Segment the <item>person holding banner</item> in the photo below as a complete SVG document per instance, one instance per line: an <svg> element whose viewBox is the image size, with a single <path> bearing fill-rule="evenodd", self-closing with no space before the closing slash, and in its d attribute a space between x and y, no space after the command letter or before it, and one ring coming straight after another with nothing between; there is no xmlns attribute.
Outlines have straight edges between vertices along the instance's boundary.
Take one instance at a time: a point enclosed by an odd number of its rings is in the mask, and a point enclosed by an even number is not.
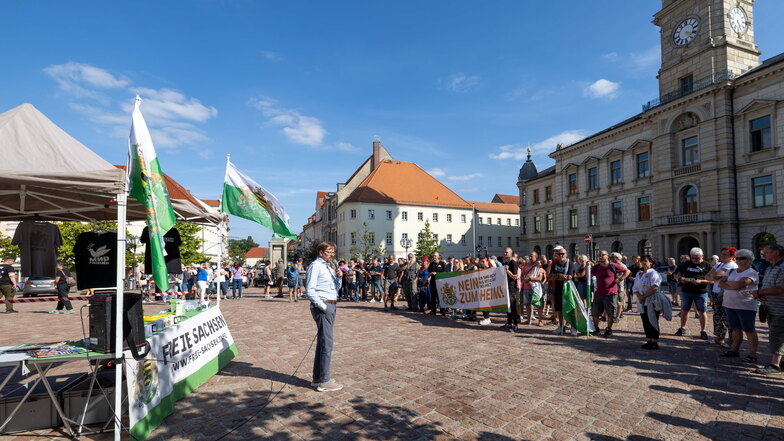
<svg viewBox="0 0 784 441"><path fill-rule="evenodd" d="M322 242L317 247L318 258L309 266L306 277L307 283L306 295L311 302L310 310L317 327L317 344L314 359L312 386L321 392L336 391L342 389L343 385L330 378L330 370L333 342L333 329L336 312L337 296L341 285L342 277L341 271L329 263L334 257L335 245L328 242Z"/></svg>
<svg viewBox="0 0 784 441"><path fill-rule="evenodd" d="M436 310L439 304L439 297L436 285L436 279L435 274L441 272L446 272L446 264L441 258L440 253L437 252L432 255L433 260L430 263L428 269L428 280L430 291L430 315L436 315ZM445 308L441 308L442 317L446 312Z"/></svg>
<svg viewBox="0 0 784 441"><path fill-rule="evenodd" d="M507 314L507 322L506 327L513 333L517 332L520 321L520 292L517 286L517 273L518 265L516 260L513 255L513 250L507 247L504 251L502 263L505 269L509 293L510 305Z"/></svg>

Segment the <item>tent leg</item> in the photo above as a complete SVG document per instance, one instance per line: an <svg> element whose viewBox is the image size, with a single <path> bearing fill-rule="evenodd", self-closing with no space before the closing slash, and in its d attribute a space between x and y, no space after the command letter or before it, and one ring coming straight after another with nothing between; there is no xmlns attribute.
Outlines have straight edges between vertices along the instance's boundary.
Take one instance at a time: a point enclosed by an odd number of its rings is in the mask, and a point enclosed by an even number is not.
<svg viewBox="0 0 784 441"><path fill-rule="evenodd" d="M121 421L122 415L122 378L124 366L123 359L123 316L125 263L126 237L126 216L127 194L123 192L116 197L118 210L117 229L117 265L116 302L115 339L115 400L113 409L115 414L114 437L114 441L121 441L122 425Z"/></svg>

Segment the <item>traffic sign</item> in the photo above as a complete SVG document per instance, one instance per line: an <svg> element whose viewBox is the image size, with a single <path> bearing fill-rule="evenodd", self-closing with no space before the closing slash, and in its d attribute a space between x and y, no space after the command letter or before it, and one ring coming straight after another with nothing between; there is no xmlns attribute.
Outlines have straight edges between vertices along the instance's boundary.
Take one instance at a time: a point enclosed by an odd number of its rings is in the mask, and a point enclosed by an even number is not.
<svg viewBox="0 0 784 441"><path fill-rule="evenodd" d="M592 236L591 234L587 234L584 236L585 242L586 244L590 244L592 240Z"/></svg>

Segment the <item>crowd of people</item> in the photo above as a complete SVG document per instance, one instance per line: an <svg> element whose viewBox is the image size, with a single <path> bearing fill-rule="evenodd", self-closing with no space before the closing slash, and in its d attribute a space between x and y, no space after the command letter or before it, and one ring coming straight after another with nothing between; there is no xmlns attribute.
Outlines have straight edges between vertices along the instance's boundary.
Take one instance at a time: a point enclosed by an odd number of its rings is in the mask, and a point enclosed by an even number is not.
<svg viewBox="0 0 784 441"><path fill-rule="evenodd" d="M784 248L774 243L760 249L760 260L751 250L723 247L719 254L707 258L701 248L694 248L686 255L660 261L649 255L627 257L615 252L599 250L594 261L585 255L569 256L566 249L557 245L549 257L532 252L520 256L508 247L501 258L489 257L444 258L438 253L418 259L411 253L405 258L395 258L394 254L384 258L335 260L342 281L338 292L340 300L352 302L383 302L385 309L399 309L394 303L404 301L408 311L474 321L482 325L491 325L489 313L447 309L439 306L435 274L442 272L455 272L505 266L509 287L510 309L503 327L513 333L519 332L521 325L534 326L555 325L554 334L578 335L578 330L569 327L563 316L564 284L572 281L589 312L598 335L607 338L613 337L613 326L633 312L639 315L647 339L641 348L648 350L659 350L660 317L677 318L675 336L687 335L686 325L692 313L699 323L699 337L721 348L723 357L738 357L743 362L756 365L758 345L756 322L768 322L771 358L768 364L756 371L765 374L781 373L781 358L784 353L784 285ZM747 340L746 353L741 355L741 342Z"/></svg>

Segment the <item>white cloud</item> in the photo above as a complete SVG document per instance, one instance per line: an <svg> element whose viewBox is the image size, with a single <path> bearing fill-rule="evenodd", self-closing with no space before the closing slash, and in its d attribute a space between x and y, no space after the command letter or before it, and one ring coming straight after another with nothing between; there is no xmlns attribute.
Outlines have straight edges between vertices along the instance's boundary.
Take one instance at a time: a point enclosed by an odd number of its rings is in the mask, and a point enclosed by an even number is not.
<svg viewBox="0 0 784 441"><path fill-rule="evenodd" d="M434 177L442 177L446 175L446 173L445 169L441 168L432 168L432 169L425 171L429 174Z"/></svg>
<svg viewBox="0 0 784 441"><path fill-rule="evenodd" d="M336 142L334 146L336 150L347 152L352 152L359 151L359 149L355 146L349 143L343 142Z"/></svg>
<svg viewBox="0 0 784 441"><path fill-rule="evenodd" d="M281 126L283 132L292 143L316 147L321 146L324 139L328 132L324 128L321 121L315 117L304 115L295 110L278 106L275 100L268 97L261 97L252 99L249 103L261 111L263 115L269 118L267 123L271 125Z"/></svg>
<svg viewBox="0 0 784 441"><path fill-rule="evenodd" d="M128 78L115 75L104 69L94 66L73 62L69 62L61 65L52 65L43 70L56 81L61 90L67 92L73 100L69 105L72 109L81 113L98 126L106 126L109 136L127 137L130 129L133 105L132 94L140 94L143 99L141 107L156 146L162 148L172 148L183 145L201 145L210 140L194 123L202 123L217 116L218 112L216 108L203 105L198 99L186 96L181 92L167 88L155 89L136 86L131 87L132 81ZM85 104L83 98L97 99L100 105ZM118 108L112 108L112 103L121 102ZM197 152L204 157L205 151Z"/></svg>
<svg viewBox="0 0 784 441"><path fill-rule="evenodd" d="M482 173L473 173L471 174L459 176L450 176L448 179L452 181L465 181L477 178L484 176Z"/></svg>
<svg viewBox="0 0 784 441"><path fill-rule="evenodd" d="M606 79L600 79L584 88L583 92L584 96L595 98L604 98L613 99L617 97L620 84Z"/></svg>
<svg viewBox="0 0 784 441"><path fill-rule="evenodd" d="M600 59L609 61L611 60L615 60L618 58L619 54L616 52L609 52L611 53L607 53L600 55Z"/></svg>
<svg viewBox="0 0 784 441"><path fill-rule="evenodd" d="M270 61L277 62L275 61L280 61L282 58L279 54L273 51L267 50L263 50L259 52L264 58Z"/></svg>
<svg viewBox="0 0 784 441"><path fill-rule="evenodd" d="M533 153L537 153L548 154L555 150L558 144L568 146L577 142L585 138L587 134L585 130L567 130L530 146ZM527 147L517 144L510 144L499 147L500 153L489 154L489 158L501 160L507 159L523 160L527 158Z"/></svg>
<svg viewBox="0 0 784 441"><path fill-rule="evenodd" d="M480 77L477 75L470 75L460 72L444 78L439 78L438 83L440 88L443 88L453 92L467 92L474 89L480 85Z"/></svg>

